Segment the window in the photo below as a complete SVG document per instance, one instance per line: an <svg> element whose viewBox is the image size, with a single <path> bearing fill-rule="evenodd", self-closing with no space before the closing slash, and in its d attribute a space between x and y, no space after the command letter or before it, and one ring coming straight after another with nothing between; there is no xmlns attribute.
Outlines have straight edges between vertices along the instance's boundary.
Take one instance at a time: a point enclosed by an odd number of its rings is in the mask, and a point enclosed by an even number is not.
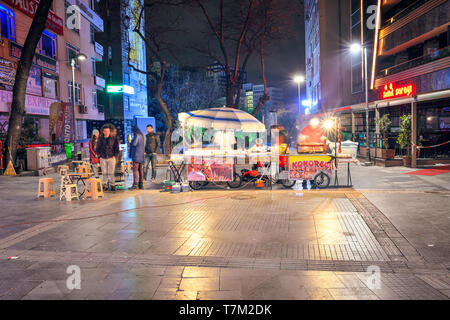
<svg viewBox="0 0 450 320"><path fill-rule="evenodd" d="M56 44L56 35L55 35L51 33L46 30L44 30L39 43L39 50L40 54L56 59L56 51L57 53Z"/></svg>
<svg viewBox="0 0 450 320"><path fill-rule="evenodd" d="M15 15L13 11L4 6L0 4L0 20L1 36L5 38L7 38L12 41L16 41L16 34L15 19Z"/></svg>
<svg viewBox="0 0 450 320"><path fill-rule="evenodd" d="M78 55L79 51L80 50L68 43L66 43L67 53L67 60L69 65L71 65L71 61ZM79 67L78 63L78 59L75 59L75 67L77 68Z"/></svg>
<svg viewBox="0 0 450 320"><path fill-rule="evenodd" d="M130 100L129 96L124 96L124 110L130 111Z"/></svg>
<svg viewBox="0 0 450 320"><path fill-rule="evenodd" d="M95 78L96 74L96 59L92 58L92 74Z"/></svg>
<svg viewBox="0 0 450 320"><path fill-rule="evenodd" d="M75 102L76 104L80 104L81 102L81 88L80 84L76 83L75 84ZM72 81L68 81L68 90L69 102L73 102L72 97L72 90L73 92L72 85Z"/></svg>
<svg viewBox="0 0 450 320"><path fill-rule="evenodd" d="M108 73L108 77L109 83L112 83L113 81L113 75L111 70L109 70Z"/></svg>
<svg viewBox="0 0 450 320"><path fill-rule="evenodd" d="M58 77L44 71L43 75L44 93L44 97L55 99L57 99L58 95L58 89L57 87Z"/></svg>
<svg viewBox="0 0 450 320"><path fill-rule="evenodd" d="M112 65L112 48L110 45L108 48L108 64L111 65Z"/></svg>
<svg viewBox="0 0 450 320"><path fill-rule="evenodd" d="M92 44L95 44L95 29L93 25L91 23L90 26L90 40Z"/></svg>
<svg viewBox="0 0 450 320"><path fill-rule="evenodd" d="M130 85L130 74L128 73L124 73L124 84L126 85Z"/></svg>
<svg viewBox="0 0 450 320"><path fill-rule="evenodd" d="M92 92L92 96L93 106L94 108L98 108L97 94L97 90L93 90Z"/></svg>

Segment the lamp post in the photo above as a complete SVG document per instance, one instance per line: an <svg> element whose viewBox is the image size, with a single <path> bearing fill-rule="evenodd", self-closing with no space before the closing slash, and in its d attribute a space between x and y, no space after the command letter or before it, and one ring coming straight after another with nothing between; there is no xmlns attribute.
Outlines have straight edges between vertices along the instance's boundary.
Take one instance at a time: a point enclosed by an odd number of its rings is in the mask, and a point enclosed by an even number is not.
<svg viewBox="0 0 450 320"><path fill-rule="evenodd" d="M294 78L294 82L297 83L298 87L298 97L299 113L303 113L301 111L301 84L305 81L305 77L303 75L299 75Z"/></svg>
<svg viewBox="0 0 450 320"><path fill-rule="evenodd" d="M83 61L87 59L87 55L80 53L82 54L77 54L76 56L71 59L72 77L72 94L73 114L73 122L74 142L74 153L76 158L78 156L77 149L77 132L76 113L75 96L76 92L75 87L75 74L76 60L81 61Z"/></svg>
<svg viewBox="0 0 450 320"><path fill-rule="evenodd" d="M367 52L367 47L363 45L357 43L352 45L350 49L352 53L357 53L361 52L361 49L363 51L364 69L365 94L365 100L366 122L366 135L367 153L368 161L371 162L370 148L369 135L369 106L368 85L368 73Z"/></svg>

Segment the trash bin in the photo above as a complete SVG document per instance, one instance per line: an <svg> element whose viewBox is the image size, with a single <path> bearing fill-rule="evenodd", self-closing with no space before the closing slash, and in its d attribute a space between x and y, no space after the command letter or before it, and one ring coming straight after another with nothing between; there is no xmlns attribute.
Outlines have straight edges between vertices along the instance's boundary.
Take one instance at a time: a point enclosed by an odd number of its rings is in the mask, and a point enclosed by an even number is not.
<svg viewBox="0 0 450 320"><path fill-rule="evenodd" d="M67 159L71 159L72 157L72 144L70 143L66 143L65 146L65 151Z"/></svg>

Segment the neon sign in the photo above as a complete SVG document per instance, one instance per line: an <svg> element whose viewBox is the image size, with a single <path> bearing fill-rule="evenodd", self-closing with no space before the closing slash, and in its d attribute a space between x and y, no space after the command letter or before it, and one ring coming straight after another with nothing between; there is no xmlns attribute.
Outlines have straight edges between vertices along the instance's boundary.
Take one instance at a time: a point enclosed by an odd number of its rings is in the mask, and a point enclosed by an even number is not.
<svg viewBox="0 0 450 320"><path fill-rule="evenodd" d="M398 87L395 86L394 83L390 83L385 85L382 91L382 99L388 99L400 97L407 97L412 95L415 91L415 86L411 84Z"/></svg>

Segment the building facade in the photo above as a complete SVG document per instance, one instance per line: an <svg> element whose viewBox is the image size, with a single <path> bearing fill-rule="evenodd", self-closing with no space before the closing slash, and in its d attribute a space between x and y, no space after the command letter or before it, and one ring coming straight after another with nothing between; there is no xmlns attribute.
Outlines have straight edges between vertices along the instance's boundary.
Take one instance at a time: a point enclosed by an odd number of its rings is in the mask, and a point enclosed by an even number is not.
<svg viewBox="0 0 450 320"><path fill-rule="evenodd" d="M412 165L444 161L450 157L449 146L445 142L449 141L448 121L450 78L449 42L450 0L390 0L380 1L351 0L323 1L311 0L305 2L306 17L307 86L308 96L314 102L316 96L318 108L315 113L334 112L340 116L344 138L360 142L361 156L366 154L368 141L372 157L376 158L376 162L385 165L394 165L401 164L401 157L408 154L412 155ZM396 142L400 129L402 115L410 115L412 119L412 146L402 150ZM387 144L382 142L382 133L375 122L386 113L392 122L392 128L387 134L388 140ZM368 104L365 100L365 59L362 51L358 54L353 54L348 50L353 43L358 43L367 49L367 70ZM377 150L382 148L395 149L396 159L387 159ZM338 17L329 11L340 12ZM314 87L321 88L316 95ZM367 137L367 125L370 129Z"/></svg>
<svg viewBox="0 0 450 320"><path fill-rule="evenodd" d="M26 119L35 122L39 134L46 142L50 141L49 125L50 105L55 102L63 102L67 104L68 112L72 112L72 69L70 63L71 59L82 52L88 59L78 63L75 70L75 85L76 89L75 102L75 111L78 141L88 138L87 123L93 121L105 119L103 110L98 108L97 99L98 91L103 90L102 77L96 73L95 62L101 60L102 54L101 48L95 40L95 32L103 32L103 22L95 12L93 7L94 1L82 0L70 0L66 1L54 1L48 18L46 27L37 48L28 81L25 106L26 110ZM0 56L0 122L2 126L2 130L6 130L12 98L12 88L14 84L15 74L23 45L31 24L38 2L34 0L15 1L11 0L1 0L0 5L1 37Z"/></svg>
<svg viewBox="0 0 450 320"><path fill-rule="evenodd" d="M131 128L137 117L148 117L148 106L146 53L146 49L144 41L137 33L133 31L138 23L140 10L143 6L140 0L111 0L98 3L98 12L105 22L105 32L98 35L98 41L103 46L105 53L101 62L97 64L98 69L106 75L107 94L103 95L99 98L100 103L105 106L105 116L106 120L115 124L123 143L131 132ZM145 14L142 14L140 24L140 30L144 35L144 28Z"/></svg>

